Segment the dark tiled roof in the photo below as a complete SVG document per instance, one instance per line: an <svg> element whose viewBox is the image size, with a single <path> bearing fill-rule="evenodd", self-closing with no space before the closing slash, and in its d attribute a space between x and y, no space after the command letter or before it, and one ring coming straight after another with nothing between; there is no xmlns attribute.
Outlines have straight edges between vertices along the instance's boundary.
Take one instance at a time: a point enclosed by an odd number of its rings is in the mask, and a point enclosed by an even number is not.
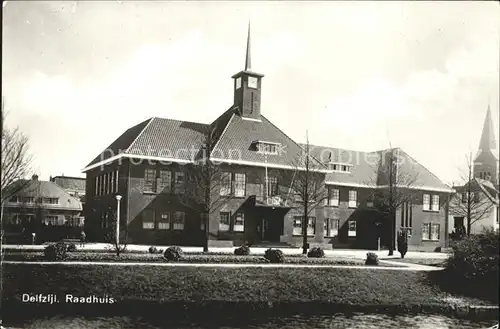
<svg viewBox="0 0 500 329"><path fill-rule="evenodd" d="M266 163L266 155L259 153L253 148L256 141L264 141L280 144L278 154L267 154L267 163L271 165L288 166L294 167L298 165L298 159L302 152L301 147L278 128L271 123L267 118L261 115L261 121L247 120L236 114L230 120L217 145L212 154L214 158L237 161Z"/></svg>

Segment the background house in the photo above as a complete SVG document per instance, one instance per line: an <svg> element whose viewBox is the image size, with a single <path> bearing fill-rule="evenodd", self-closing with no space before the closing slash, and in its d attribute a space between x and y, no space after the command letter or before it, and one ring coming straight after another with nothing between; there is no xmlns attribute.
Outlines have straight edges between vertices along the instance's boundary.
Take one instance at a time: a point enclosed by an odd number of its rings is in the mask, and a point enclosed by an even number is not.
<svg viewBox="0 0 500 329"><path fill-rule="evenodd" d="M23 188L21 189L4 204L3 226L6 243L27 242L31 240L31 233L36 233L37 238L37 242L50 241L56 241L61 238L70 237L78 237L82 226L83 226L82 205L79 199L72 196L58 185L50 181L40 181L35 174L30 181L19 181L14 184L22 184Z"/></svg>

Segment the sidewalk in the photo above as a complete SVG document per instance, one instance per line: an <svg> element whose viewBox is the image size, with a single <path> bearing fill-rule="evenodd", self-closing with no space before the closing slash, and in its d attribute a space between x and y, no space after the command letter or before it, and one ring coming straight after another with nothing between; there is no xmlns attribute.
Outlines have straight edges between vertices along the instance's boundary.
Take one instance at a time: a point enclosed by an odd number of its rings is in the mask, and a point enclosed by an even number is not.
<svg viewBox="0 0 500 329"><path fill-rule="evenodd" d="M335 249L333 250L325 250L325 257L339 257L355 259L366 259L366 253L371 252L376 253L380 260L389 259L400 258L399 252L395 251L393 256L388 256L388 250L375 251L371 250L349 249ZM404 257L408 259L446 259L449 254L436 252L423 252L409 251ZM79 244L76 244L78 250L95 251L103 251L109 249L110 245L103 243L86 243L84 247L79 246ZM42 251L47 245L3 245L2 249L11 250L38 250ZM233 253L236 247L210 247L209 252L226 253ZM127 245L127 250L132 251L138 251L147 252L150 246L148 245ZM302 254L302 248L280 248L286 256L287 255ZM204 251L202 247L197 247L181 246L182 250L186 253L200 252ZM251 248L251 254L263 255L268 248ZM169 246L154 246L158 249L165 250Z"/></svg>
<svg viewBox="0 0 500 329"><path fill-rule="evenodd" d="M128 262L98 262L76 261L66 262L62 261L56 262L45 262L36 261L32 262L18 261L2 261L6 264L31 265L56 265L73 266L77 265L90 266L94 265L105 266L146 266L169 267L215 267L238 268L321 268L336 268L359 269L393 270L408 271L438 271L443 269L438 267L428 266L406 263L405 264L387 261L380 261L387 263L400 266L398 267L372 266L358 265L330 265L296 264L235 264L215 263L211 264L203 263L176 263ZM403 264L407 267L401 267Z"/></svg>

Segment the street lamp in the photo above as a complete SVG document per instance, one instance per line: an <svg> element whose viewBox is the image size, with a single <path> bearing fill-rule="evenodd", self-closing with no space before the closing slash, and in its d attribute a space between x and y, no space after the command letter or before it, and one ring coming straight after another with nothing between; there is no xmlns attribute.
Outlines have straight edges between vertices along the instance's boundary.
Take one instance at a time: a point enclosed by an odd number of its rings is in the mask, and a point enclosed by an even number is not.
<svg viewBox="0 0 500 329"><path fill-rule="evenodd" d="M122 197L123 196L117 195L116 194L117 206L116 231L116 245L119 246L119 235L120 217L120 201Z"/></svg>

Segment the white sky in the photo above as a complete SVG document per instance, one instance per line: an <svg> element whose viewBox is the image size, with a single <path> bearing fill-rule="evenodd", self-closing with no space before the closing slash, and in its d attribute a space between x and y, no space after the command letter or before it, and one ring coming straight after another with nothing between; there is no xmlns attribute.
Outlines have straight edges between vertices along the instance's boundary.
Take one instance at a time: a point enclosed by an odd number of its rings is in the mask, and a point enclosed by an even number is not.
<svg viewBox="0 0 500 329"><path fill-rule="evenodd" d="M58 2L10 1L3 9L2 91L10 125L17 125L30 139L30 146L35 159L35 169L43 179L60 174L82 176L81 169L126 129L152 116L203 122L211 121L232 105L232 75L243 69L248 19L252 21L252 69L263 74L262 113L297 142L303 142L308 128L310 143L364 151L387 148L389 143L402 148L447 183L460 179L459 168L465 166L465 155L471 151L476 152L487 107L490 102L498 142L500 6L495 2L252 2L210 2L112 1Z"/></svg>

